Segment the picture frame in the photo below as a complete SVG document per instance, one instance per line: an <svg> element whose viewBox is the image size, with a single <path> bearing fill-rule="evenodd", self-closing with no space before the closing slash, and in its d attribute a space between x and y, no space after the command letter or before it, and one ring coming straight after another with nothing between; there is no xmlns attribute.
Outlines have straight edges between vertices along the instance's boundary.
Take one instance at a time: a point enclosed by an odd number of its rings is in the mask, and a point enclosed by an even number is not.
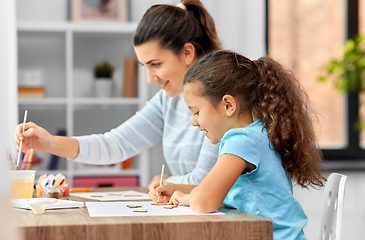
<svg viewBox="0 0 365 240"><path fill-rule="evenodd" d="M105 21L126 22L127 20L127 0L72 0L72 21Z"/></svg>

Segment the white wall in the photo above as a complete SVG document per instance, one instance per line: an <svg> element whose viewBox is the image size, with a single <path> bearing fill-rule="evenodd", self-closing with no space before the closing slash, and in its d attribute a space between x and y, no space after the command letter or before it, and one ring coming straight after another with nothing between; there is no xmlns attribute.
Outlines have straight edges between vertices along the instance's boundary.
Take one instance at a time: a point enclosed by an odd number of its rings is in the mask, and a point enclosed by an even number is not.
<svg viewBox="0 0 365 240"><path fill-rule="evenodd" d="M17 62L16 57L16 42L15 19L15 1L0 1L0 9L3 11L0 15L0 30L1 34L0 43L0 74L1 72L0 87L1 91L0 96L0 111L1 115L0 120L0 200L0 239L17 240L21 238L19 230L14 227L13 211L10 207L8 198L9 194L9 184L7 170L6 151L9 141L13 143L12 136L17 120L17 107L16 84L16 66Z"/></svg>
<svg viewBox="0 0 365 240"><path fill-rule="evenodd" d="M18 119L17 115L18 111L17 102L17 93L16 91L17 87L16 83L17 73L16 69L17 69L16 35L15 20L15 1L0 1L0 9L2 9L2 13L0 15L0 30L1 34L0 43L0 74L1 72L0 87L1 91L0 96L0 110L1 114L0 121L0 169L7 169L6 152L10 145L14 146L13 139L13 132ZM9 192L7 173L0 173L0 193Z"/></svg>
<svg viewBox="0 0 365 240"><path fill-rule="evenodd" d="M201 0L213 17L215 21L218 35L222 42L225 49L233 50L251 59L256 59L266 54L265 51L265 23L266 19L265 12L266 5L264 0L257 0L253 1L249 0L231 0L223 1Z"/></svg>
<svg viewBox="0 0 365 240"><path fill-rule="evenodd" d="M224 45L225 49L234 50L252 59L256 59L266 54L265 53L265 0L228 0L224 1L220 0L200 0L214 18L219 37ZM131 0L131 20L138 22L147 9L154 4L173 4L175 5L181 1L178 0Z"/></svg>

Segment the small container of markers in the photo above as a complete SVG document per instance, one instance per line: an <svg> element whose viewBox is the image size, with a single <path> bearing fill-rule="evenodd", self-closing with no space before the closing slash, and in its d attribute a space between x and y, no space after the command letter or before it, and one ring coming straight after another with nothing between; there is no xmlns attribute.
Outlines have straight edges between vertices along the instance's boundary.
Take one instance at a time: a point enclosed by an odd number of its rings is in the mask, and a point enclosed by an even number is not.
<svg viewBox="0 0 365 240"><path fill-rule="evenodd" d="M59 173L55 176L53 174L47 175L41 175L36 186L36 194L39 196L50 198L59 198L66 197L70 195L70 187L67 185L65 176L63 174Z"/></svg>

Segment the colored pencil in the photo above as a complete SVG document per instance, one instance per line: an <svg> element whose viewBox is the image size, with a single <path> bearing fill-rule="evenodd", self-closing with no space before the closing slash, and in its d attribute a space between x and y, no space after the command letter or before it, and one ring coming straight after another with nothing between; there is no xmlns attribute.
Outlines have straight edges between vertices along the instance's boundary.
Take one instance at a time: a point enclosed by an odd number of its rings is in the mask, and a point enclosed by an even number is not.
<svg viewBox="0 0 365 240"><path fill-rule="evenodd" d="M26 170L29 170L30 168L31 163L32 161L34 150L35 149L30 149L29 158L28 157L28 162Z"/></svg>
<svg viewBox="0 0 365 240"><path fill-rule="evenodd" d="M21 168L19 169L24 170L26 169L26 165L28 161L30 150L31 149L27 149L27 150L23 158Z"/></svg>
<svg viewBox="0 0 365 240"><path fill-rule="evenodd" d="M70 192L91 192L92 190L92 188L72 188L71 187Z"/></svg>

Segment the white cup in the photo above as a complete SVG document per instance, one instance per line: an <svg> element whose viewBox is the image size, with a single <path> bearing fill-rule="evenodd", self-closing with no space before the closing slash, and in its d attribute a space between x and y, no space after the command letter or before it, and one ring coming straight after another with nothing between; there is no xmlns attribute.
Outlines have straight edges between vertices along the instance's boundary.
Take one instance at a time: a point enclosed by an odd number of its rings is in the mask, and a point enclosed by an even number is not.
<svg viewBox="0 0 365 240"><path fill-rule="evenodd" d="M9 176L11 187L11 197L14 199L28 198L32 198L33 196L34 184L35 174L35 170L16 170L12 171L9 171Z"/></svg>

